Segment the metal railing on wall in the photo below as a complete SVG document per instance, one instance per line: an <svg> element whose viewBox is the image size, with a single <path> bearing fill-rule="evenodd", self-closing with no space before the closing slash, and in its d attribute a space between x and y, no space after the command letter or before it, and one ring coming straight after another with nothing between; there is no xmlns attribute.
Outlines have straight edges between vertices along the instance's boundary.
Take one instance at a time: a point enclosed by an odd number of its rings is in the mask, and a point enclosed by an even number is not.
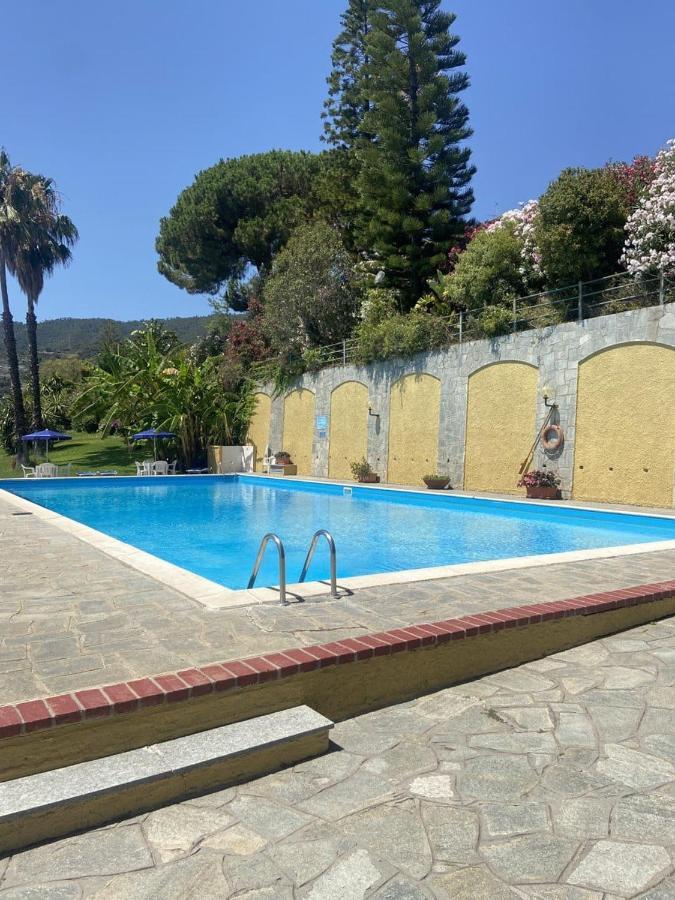
<svg viewBox="0 0 675 900"><path fill-rule="evenodd" d="M497 333L490 333L482 317L484 310L461 311L447 317L434 317L434 323L444 330L443 339L433 349L539 328L570 322L581 322L587 319L643 307L662 306L675 300L675 278L661 274L639 279L625 272L513 299L509 320L501 322ZM352 338L312 349L314 369L360 362L358 340Z"/></svg>

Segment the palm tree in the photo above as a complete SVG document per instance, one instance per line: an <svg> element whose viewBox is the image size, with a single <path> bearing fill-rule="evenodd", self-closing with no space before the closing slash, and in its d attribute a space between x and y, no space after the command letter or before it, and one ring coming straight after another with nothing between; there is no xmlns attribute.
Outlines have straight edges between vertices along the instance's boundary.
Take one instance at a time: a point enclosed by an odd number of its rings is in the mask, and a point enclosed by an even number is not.
<svg viewBox="0 0 675 900"><path fill-rule="evenodd" d="M32 405L32 425L36 430L44 427L42 414L35 306L43 289L45 276L50 275L58 265L67 265L71 258L71 249L78 237L77 229L70 219L59 212L60 201L52 180L40 175L27 175L25 179L26 203L22 238L7 266L15 277L27 299L26 325L29 350Z"/></svg>
<svg viewBox="0 0 675 900"><path fill-rule="evenodd" d="M2 316L4 340L8 362L13 403L14 431L17 442L17 451L21 452L20 436L25 432L26 420L12 315L9 302L6 273L10 260L12 259L21 236L20 216L17 207L21 207L21 183L24 174L23 170L13 167L6 152L0 148L0 292L2 300Z"/></svg>

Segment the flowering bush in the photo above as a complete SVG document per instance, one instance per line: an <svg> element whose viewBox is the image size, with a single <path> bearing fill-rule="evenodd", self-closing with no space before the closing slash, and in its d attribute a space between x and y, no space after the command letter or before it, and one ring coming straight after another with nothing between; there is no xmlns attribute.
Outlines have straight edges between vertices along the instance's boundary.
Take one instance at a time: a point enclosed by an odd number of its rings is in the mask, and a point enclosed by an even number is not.
<svg viewBox="0 0 675 900"><path fill-rule="evenodd" d="M263 307L259 299L253 298L249 301L249 311L247 317L239 317L233 320L226 338L224 351L227 358L240 363L245 368L256 362L263 360L270 356L270 347L264 330L262 317Z"/></svg>
<svg viewBox="0 0 675 900"><path fill-rule="evenodd" d="M482 230L475 235L459 258L456 267L444 284L444 299L454 309L480 310L487 306L502 305L510 308L514 298L522 297L531 292L531 284L523 274L522 240L516 235L513 223L505 222L502 227Z"/></svg>
<svg viewBox="0 0 675 900"><path fill-rule="evenodd" d="M454 246L449 249L447 256L447 268L448 272L452 272L459 258L470 242L478 233L487 229L496 220L488 220L479 223L467 225L462 236Z"/></svg>
<svg viewBox="0 0 675 900"><path fill-rule="evenodd" d="M487 225L486 230L491 232L507 224L513 225L514 234L522 241L522 248L521 252L523 263L520 271L522 276L526 279L530 273L540 277L544 274L541 265L541 254L536 242L534 225L538 211L538 200L530 200L525 203L521 203L518 208L507 211L497 219Z"/></svg>
<svg viewBox="0 0 675 900"><path fill-rule="evenodd" d="M557 487L560 483L560 479L553 472L541 470L536 470L525 473L518 483L518 487Z"/></svg>
<svg viewBox="0 0 675 900"><path fill-rule="evenodd" d="M630 163L622 162L607 164L615 179L621 187L630 210L634 209L656 176L654 159L645 155L637 155Z"/></svg>
<svg viewBox="0 0 675 900"><path fill-rule="evenodd" d="M631 275L642 276L662 272L666 274L675 272L675 138L657 155L654 168L656 175L626 223L627 238L621 260Z"/></svg>

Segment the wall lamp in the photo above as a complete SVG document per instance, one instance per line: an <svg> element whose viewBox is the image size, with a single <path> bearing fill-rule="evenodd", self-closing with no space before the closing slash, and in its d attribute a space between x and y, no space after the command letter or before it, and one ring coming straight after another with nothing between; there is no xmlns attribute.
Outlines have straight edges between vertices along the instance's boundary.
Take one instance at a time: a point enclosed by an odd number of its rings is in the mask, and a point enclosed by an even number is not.
<svg viewBox="0 0 675 900"><path fill-rule="evenodd" d="M368 415L373 417L378 418L380 414L372 411L372 407L370 402L369 401L368 408Z"/></svg>
<svg viewBox="0 0 675 900"><path fill-rule="evenodd" d="M541 395L544 401L546 407L551 408L557 408L558 406L554 399L555 395L553 388L547 384L543 386L541 391Z"/></svg>

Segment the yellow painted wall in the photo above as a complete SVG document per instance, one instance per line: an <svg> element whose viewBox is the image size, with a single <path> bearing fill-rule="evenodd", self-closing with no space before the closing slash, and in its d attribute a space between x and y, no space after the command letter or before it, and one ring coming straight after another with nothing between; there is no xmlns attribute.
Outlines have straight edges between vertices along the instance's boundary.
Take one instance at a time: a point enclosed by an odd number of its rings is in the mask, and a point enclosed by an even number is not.
<svg viewBox="0 0 675 900"><path fill-rule="evenodd" d="M299 475L311 475L313 471L312 460L312 452L315 410L315 396L313 392L306 389L298 389L285 396L284 406L283 447L273 449L283 449L290 453Z"/></svg>
<svg viewBox="0 0 675 900"><path fill-rule="evenodd" d="M391 386L390 405L388 464L388 481L395 483L420 484L423 475L435 473L437 466L440 401L440 380L428 374L410 374L398 380Z"/></svg>
<svg viewBox="0 0 675 900"><path fill-rule="evenodd" d="M329 477L339 479L352 479L350 467L351 463L367 455L368 397L368 388L359 382L349 381L340 385L332 392L330 412Z"/></svg>
<svg viewBox="0 0 675 900"><path fill-rule="evenodd" d="M255 446L254 470L261 471L262 460L269 442L269 437L271 413L271 399L267 394L261 393L254 394L255 408L248 430L248 441Z"/></svg>
<svg viewBox="0 0 675 900"><path fill-rule="evenodd" d="M631 504L671 507L673 503L675 456L675 349L661 345L631 344L612 348L597 354L582 362L579 367L573 496L578 499L620 502Z"/></svg>
<svg viewBox="0 0 675 900"><path fill-rule="evenodd" d="M538 369L530 365L517 362L494 363L469 376L468 391L464 486L465 490L492 491L511 493L518 493L519 468L535 438Z"/></svg>

